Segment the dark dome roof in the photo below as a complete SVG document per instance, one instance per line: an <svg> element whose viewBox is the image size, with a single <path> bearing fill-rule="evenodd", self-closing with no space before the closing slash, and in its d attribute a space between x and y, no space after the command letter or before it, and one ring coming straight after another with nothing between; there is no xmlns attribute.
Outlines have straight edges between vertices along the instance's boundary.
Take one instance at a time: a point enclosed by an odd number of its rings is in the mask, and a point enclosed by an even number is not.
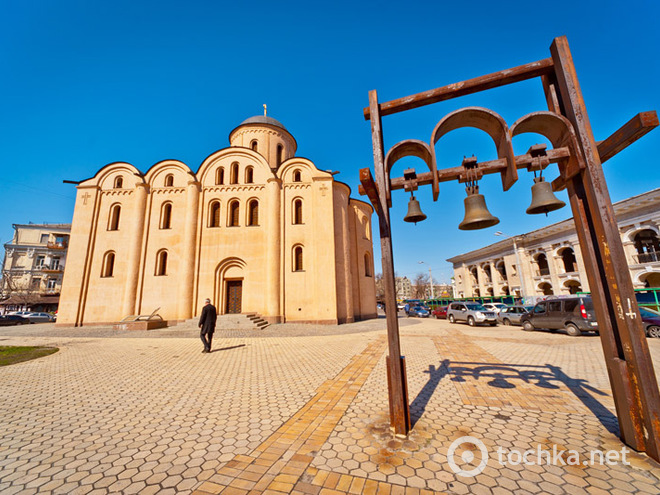
<svg viewBox="0 0 660 495"><path fill-rule="evenodd" d="M251 124L267 124L281 128L288 132L288 131L280 122L275 119L271 117L261 115L257 115L249 118L243 121L240 125Z"/></svg>

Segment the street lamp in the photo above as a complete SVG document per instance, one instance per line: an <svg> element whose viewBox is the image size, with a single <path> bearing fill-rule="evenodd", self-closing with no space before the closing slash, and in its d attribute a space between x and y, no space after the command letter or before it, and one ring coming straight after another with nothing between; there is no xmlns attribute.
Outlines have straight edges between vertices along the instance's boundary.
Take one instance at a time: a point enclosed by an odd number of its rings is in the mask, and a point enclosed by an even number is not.
<svg viewBox="0 0 660 495"><path fill-rule="evenodd" d="M434 299L434 293L433 284L431 267L428 267L430 280L431 294L431 299ZM425 264L428 266L424 261L419 261L418 264Z"/></svg>
<svg viewBox="0 0 660 495"><path fill-rule="evenodd" d="M516 260L516 267L519 279L522 299L522 303L525 304L526 302L524 280L520 262L519 255L517 247L516 238L508 235L500 231L498 231L493 234L497 236L502 236L506 238L512 239L513 243L514 252Z"/></svg>

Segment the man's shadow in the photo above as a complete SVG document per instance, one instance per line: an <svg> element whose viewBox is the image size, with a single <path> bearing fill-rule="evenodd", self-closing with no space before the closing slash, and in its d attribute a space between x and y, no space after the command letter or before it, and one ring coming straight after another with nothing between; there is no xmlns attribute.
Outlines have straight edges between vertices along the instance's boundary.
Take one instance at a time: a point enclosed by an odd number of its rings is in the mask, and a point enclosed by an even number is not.
<svg viewBox="0 0 660 495"><path fill-rule="evenodd" d="M239 344L241 345L230 346L212 350L210 351L211 353L229 350L239 348L244 347L247 345L245 344Z"/></svg>

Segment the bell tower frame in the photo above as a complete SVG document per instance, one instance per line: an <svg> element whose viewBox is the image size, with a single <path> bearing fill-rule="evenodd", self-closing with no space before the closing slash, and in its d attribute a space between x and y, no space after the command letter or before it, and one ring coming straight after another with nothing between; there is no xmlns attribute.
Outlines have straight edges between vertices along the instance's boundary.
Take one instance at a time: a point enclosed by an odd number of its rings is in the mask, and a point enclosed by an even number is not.
<svg viewBox="0 0 660 495"><path fill-rule="evenodd" d="M369 92L369 106L363 110L365 119L371 121L375 181L368 167L360 170L360 193L368 196L379 218L389 351L387 369L391 425L397 434L407 434L411 428L404 357L401 356L397 316L390 214L392 189L413 191L422 185L432 185L434 202L439 196L438 182L454 181L467 182L475 177L474 163L469 170L464 166L437 170L434 145L445 132L462 127L475 127L486 131L495 141L499 159L476 164L477 179L485 174L500 173L504 192L517 181L517 169L541 170L553 163L557 164L560 175L552 184L553 190L567 189L600 330L600 337L620 427L620 440L637 451L644 451L656 461L660 461L660 395L612 205L601 164L659 125L656 111L640 113L603 141L597 142L594 138L566 37L553 39L549 58L506 70L386 102L380 103L375 89ZM447 115L436 126L430 143L414 140L400 141L385 154L383 146L382 117L388 115L537 77L541 77L548 109L523 116L509 128L501 117L488 109L473 107L461 109ZM514 156L511 138L526 131L546 136L554 148L533 147L524 155ZM418 156L429 166L429 172L418 173L406 169L404 177L390 178L392 164L404 156Z"/></svg>

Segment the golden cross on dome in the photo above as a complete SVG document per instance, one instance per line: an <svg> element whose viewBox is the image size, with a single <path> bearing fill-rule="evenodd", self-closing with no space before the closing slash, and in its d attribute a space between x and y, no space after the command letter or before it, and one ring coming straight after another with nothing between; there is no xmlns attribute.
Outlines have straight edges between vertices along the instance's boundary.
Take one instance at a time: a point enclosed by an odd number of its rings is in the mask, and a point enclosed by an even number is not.
<svg viewBox="0 0 660 495"><path fill-rule="evenodd" d="M267 116L267 105L265 104L263 104L264 112L264 116Z"/></svg>

